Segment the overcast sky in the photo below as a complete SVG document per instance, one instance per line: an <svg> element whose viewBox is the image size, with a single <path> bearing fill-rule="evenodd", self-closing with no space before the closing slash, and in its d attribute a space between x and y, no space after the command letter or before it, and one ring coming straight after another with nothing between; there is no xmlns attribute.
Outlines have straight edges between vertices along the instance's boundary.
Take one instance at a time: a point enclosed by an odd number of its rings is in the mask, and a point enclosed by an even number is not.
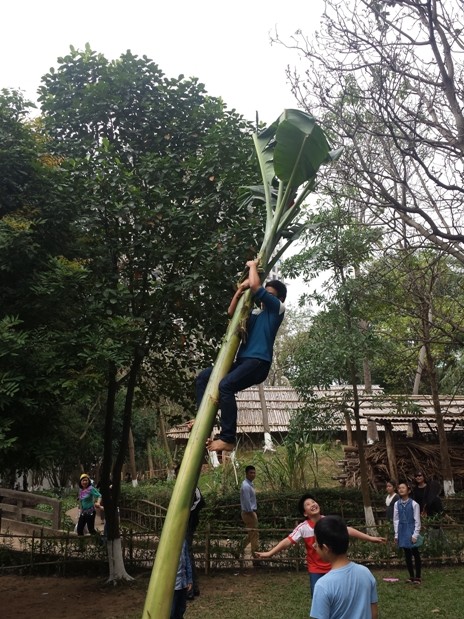
<svg viewBox="0 0 464 619"><path fill-rule="evenodd" d="M317 26L322 8L322 0L236 0L228 4L215 0L199 0L192 2L185 0L157 2L153 0L81 0L77 2L62 0L8 0L2 3L0 39L0 88L22 88L30 98L34 98L42 75L57 64L57 57L65 55L71 45L82 49L88 41L94 50L101 52L109 59L115 58L128 49L139 55L146 55L157 63L168 77L176 77L182 73L189 77L198 77L211 95L222 97L229 108L233 107L252 121L257 109L263 122L272 122L285 107L296 106L285 79L285 66L298 64L298 54L279 45L271 45L269 35L277 29L281 37L287 41L298 28L309 33Z"/></svg>
<svg viewBox="0 0 464 619"><path fill-rule="evenodd" d="M57 57L67 54L70 45L83 49L87 41L95 51L103 53L108 59L114 59L128 49L139 55L145 55L154 60L168 77L176 77L181 73L188 77L198 77L210 95L222 97L228 108L234 108L250 120L254 120L256 109L265 124L274 121L285 108L296 106L285 76L285 67L299 65L297 52L270 43L270 33L277 31L284 41L299 29L308 34L317 27L322 9L322 0L237 0L227 4L216 0L178 1L134 0L81 0L77 2L62 0L5 0L2 4L0 34L0 88L15 88L23 90L30 99L35 100L41 77L53 66L57 66Z"/></svg>

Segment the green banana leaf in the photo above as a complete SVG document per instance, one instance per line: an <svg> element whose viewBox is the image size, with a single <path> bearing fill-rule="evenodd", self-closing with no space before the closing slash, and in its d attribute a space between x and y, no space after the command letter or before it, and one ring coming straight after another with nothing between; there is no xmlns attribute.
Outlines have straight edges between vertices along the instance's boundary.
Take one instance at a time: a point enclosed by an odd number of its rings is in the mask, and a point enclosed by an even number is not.
<svg viewBox="0 0 464 619"><path fill-rule="evenodd" d="M285 110L283 114L267 128L253 136L264 185L249 188L251 194L245 200L244 205L251 205L254 200L265 200L267 216L263 242L258 256L264 276L290 244L301 234L305 224L297 221L305 198L314 188L316 175L321 165L340 157L341 149L331 150L325 135L312 116L299 110ZM143 610L143 619L169 619L179 559L199 470L205 454L205 442L212 429L218 406L218 384L230 369L240 342L238 334L239 326L248 316L252 302L251 295L248 290L241 298L227 329L183 457L161 535ZM284 244L276 251L277 244L283 238Z"/></svg>

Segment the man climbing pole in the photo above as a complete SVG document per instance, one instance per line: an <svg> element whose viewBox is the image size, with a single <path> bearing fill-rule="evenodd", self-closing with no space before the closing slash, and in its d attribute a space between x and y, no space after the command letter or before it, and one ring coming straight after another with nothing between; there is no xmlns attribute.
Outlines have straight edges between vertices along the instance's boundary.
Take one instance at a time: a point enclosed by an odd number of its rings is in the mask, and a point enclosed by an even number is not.
<svg viewBox="0 0 464 619"><path fill-rule="evenodd" d="M236 443L237 410L236 393L264 381L268 375L272 362L274 341L284 316L285 308L284 303L287 292L286 286L278 280L272 280L262 286L258 270L258 260L250 260L246 264L249 271L247 279L240 284L229 306L228 314L231 319L235 312L239 299L248 288L252 291L254 301L260 302L261 308L251 309L248 320L236 358L229 371L219 384L219 407L221 411L221 431L213 440L209 439L206 446L209 451L233 451ZM213 368L207 368L198 375L196 381L196 392L197 406L199 408Z"/></svg>

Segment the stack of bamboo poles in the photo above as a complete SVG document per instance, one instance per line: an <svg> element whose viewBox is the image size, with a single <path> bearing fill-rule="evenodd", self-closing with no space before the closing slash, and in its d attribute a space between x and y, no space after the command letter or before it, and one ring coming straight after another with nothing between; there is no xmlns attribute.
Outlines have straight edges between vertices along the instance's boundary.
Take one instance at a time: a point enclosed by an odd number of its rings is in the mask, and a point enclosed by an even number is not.
<svg viewBox="0 0 464 619"><path fill-rule="evenodd" d="M442 480L442 473L440 463L440 452L439 445L417 440L395 441L396 465L399 479L413 479L415 470L423 470L427 478L431 479ZM383 490L386 480L390 478L386 445L381 443L376 443L365 447L365 451L370 485L377 490ZM337 477L341 484L347 487L358 487L360 483L360 468L357 446L344 447L344 459L338 463L344 471ZM456 490L464 486L464 446L459 444L449 444L449 450Z"/></svg>

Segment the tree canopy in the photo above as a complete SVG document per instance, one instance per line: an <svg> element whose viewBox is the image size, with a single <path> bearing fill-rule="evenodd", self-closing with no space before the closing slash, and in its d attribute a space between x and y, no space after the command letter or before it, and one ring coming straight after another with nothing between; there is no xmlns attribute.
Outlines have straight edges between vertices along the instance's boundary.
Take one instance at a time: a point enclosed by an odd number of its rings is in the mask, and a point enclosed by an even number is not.
<svg viewBox="0 0 464 619"><path fill-rule="evenodd" d="M117 391L124 393L136 358L137 389L130 391L138 402L156 402L163 395L193 406L192 373L210 358L223 329L225 312L237 273L244 260L256 254L259 229L259 205L243 205L239 198L242 184L254 184L259 170L251 155L251 126L235 112L228 111L221 100L210 97L197 79L167 78L153 61L126 53L112 62L88 48L82 51L73 49L43 79L40 95L42 114L39 120L29 121L27 104L18 93L4 93L0 102L2 141L0 160L3 178L1 234L3 307L2 312L3 367L1 403L5 419L10 419L6 437L16 438L16 453L10 450L9 459L18 468L42 467L46 461L45 437L59 445L74 443L76 447L67 460L93 462L86 448L92 446L92 423L104 417L110 380L114 406L121 411L130 405L124 396L116 398ZM101 444L96 449L93 458L101 455ZM58 462L64 455L56 448Z"/></svg>

